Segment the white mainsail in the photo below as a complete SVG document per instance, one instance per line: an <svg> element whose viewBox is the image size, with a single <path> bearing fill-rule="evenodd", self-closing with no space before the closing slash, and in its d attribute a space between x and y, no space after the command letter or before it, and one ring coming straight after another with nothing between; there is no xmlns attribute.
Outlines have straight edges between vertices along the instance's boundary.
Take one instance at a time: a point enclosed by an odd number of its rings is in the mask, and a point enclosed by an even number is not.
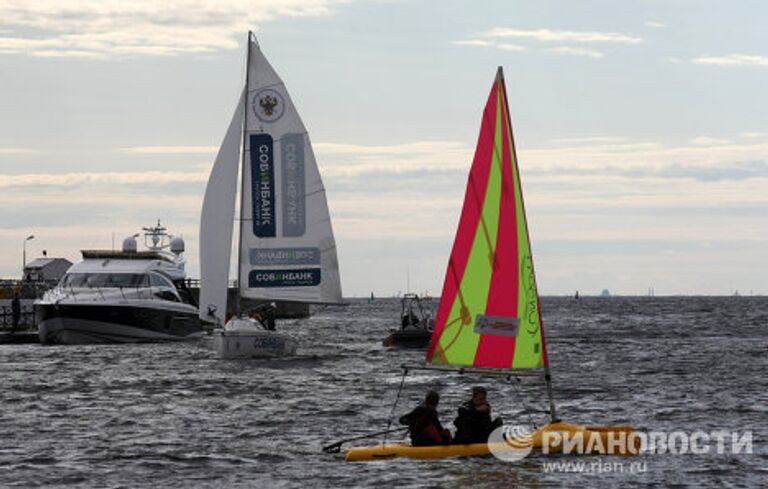
<svg viewBox="0 0 768 489"><path fill-rule="evenodd" d="M242 297L315 303L340 303L342 299L335 243L324 188L306 129L282 81L263 55L257 43L249 37L249 67L246 105L242 205L240 235L240 293Z"/></svg>
<svg viewBox="0 0 768 489"><path fill-rule="evenodd" d="M240 163L240 147L243 125L245 92L243 92L213 166L206 188L201 216L199 244L201 281L199 304L199 317L203 320L223 325L225 321L234 218L238 171Z"/></svg>
<svg viewBox="0 0 768 489"><path fill-rule="evenodd" d="M336 249L323 185L306 130L282 82L261 52L250 34L247 83L214 164L205 193L200 228L200 264L201 270L200 319L222 325L225 321L238 170L242 161L242 173L239 256L239 294L246 298L314 303L341 303L342 299ZM243 149L242 160L240 151L241 140Z"/></svg>

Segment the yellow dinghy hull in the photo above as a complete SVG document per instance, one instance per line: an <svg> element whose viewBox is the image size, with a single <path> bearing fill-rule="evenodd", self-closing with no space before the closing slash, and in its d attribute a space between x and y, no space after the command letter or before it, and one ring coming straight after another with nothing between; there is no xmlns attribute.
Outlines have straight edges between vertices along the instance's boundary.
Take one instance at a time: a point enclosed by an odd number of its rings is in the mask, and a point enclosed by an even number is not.
<svg viewBox="0 0 768 489"><path fill-rule="evenodd" d="M641 445L640 438L634 428L627 426L593 427L562 422L548 424L538 429L526 440L520 439L497 443L509 450L510 446L522 450L535 450L547 453L562 453L621 455L638 455ZM392 459L402 457L425 460L458 457L487 455L491 453L491 448L488 443L460 445L443 445L419 447L403 444L385 444L369 447L348 448L345 452L345 461L370 461Z"/></svg>

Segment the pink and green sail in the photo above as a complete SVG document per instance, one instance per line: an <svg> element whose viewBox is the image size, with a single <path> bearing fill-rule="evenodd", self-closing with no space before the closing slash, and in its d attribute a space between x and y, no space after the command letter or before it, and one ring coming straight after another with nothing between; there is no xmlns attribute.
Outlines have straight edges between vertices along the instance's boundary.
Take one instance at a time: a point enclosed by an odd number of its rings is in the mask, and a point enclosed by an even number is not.
<svg viewBox="0 0 768 489"><path fill-rule="evenodd" d="M484 111L476 150L468 181L461 217L447 269L437 317L426 360L435 364L501 369L520 369L543 368L547 366L547 355L520 180L503 75L500 67Z"/></svg>

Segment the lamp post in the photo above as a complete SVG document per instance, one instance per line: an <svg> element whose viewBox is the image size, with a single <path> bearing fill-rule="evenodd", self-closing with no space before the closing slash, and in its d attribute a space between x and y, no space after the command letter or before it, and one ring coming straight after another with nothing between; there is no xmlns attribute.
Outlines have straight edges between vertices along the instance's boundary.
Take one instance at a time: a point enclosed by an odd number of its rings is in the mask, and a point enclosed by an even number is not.
<svg viewBox="0 0 768 489"><path fill-rule="evenodd" d="M23 242L23 260L22 277L23 279L24 274L24 270L26 267L26 245L27 241L34 239L35 235L28 235Z"/></svg>

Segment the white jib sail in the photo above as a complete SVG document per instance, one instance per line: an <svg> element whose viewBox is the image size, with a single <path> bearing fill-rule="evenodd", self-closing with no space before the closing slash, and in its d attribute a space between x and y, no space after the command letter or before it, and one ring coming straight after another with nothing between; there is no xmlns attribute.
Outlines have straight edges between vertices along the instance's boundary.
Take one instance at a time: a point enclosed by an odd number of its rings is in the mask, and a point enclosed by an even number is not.
<svg viewBox="0 0 768 489"><path fill-rule="evenodd" d="M324 188L306 129L293 104L284 84L268 62L255 42L250 40L250 61L246 124L244 182L239 265L241 281L240 292L243 297L263 299L317 303L340 303L342 299L336 249Z"/></svg>
<svg viewBox="0 0 768 489"><path fill-rule="evenodd" d="M226 317L227 295L234 221L235 201L240 163L240 147L243 125L245 91L241 96L231 122L213 165L205 192L201 217L199 241L201 283L199 303L199 317L203 320L223 325Z"/></svg>

